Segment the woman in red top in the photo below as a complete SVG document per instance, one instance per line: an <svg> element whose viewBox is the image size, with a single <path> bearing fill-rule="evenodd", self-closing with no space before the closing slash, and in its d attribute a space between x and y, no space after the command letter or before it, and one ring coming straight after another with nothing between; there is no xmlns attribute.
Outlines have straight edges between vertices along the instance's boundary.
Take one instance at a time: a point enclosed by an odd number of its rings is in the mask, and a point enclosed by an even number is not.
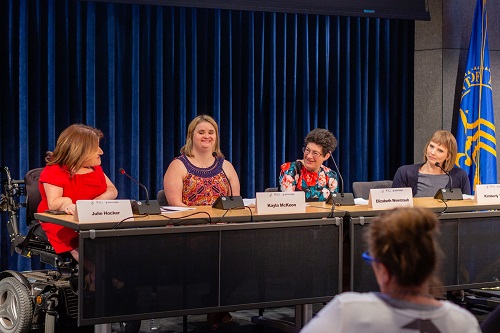
<svg viewBox="0 0 500 333"><path fill-rule="evenodd" d="M74 124L65 129L59 136L54 152L47 152L46 160L47 164L40 176L39 187L42 199L38 207L38 212L43 212L48 209L64 211L68 214L74 214L77 200L110 199L115 199L118 193L116 188L110 180L104 173L100 165L103 152L98 143L103 136L101 131L92 127L80 124ZM70 252L75 259L79 261L78 246L78 236L77 232L69 228L46 222L41 222L41 226L47 235L49 241L56 253Z"/></svg>

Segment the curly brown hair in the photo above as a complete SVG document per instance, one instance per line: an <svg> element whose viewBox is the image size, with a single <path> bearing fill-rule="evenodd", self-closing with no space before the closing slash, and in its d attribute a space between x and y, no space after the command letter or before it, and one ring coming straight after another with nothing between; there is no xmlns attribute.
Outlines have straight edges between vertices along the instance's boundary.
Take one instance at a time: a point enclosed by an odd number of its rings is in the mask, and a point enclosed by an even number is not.
<svg viewBox="0 0 500 333"><path fill-rule="evenodd" d="M323 155L333 152L337 146L337 140L333 134L329 130L320 128L316 128L309 132L305 138L304 145L305 147L309 143L313 143L322 146Z"/></svg>

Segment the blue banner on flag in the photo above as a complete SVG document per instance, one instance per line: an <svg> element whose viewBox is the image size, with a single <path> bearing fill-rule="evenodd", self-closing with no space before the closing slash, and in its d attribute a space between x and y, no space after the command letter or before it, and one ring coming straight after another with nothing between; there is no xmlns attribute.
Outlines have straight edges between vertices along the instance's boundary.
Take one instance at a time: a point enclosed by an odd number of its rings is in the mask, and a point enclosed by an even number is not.
<svg viewBox="0 0 500 333"><path fill-rule="evenodd" d="M497 184L496 144L490 64L487 27L487 21L486 0L478 0L475 10L462 91L456 139L457 139L458 151L456 164L468 173L472 191L476 184Z"/></svg>

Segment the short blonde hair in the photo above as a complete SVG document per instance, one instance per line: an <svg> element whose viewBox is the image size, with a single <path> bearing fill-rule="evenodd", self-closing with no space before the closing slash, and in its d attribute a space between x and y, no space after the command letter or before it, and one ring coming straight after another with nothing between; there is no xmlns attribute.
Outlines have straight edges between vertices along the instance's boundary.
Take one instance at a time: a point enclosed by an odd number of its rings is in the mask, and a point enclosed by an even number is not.
<svg viewBox="0 0 500 333"><path fill-rule="evenodd" d="M98 129L82 124L73 124L63 131L58 138L56 146L53 152L49 151L47 153L46 159L47 165L55 165L66 166L69 170L70 174L73 174L79 170L89 155L98 150L99 146L99 140L103 137L103 133Z"/></svg>
<svg viewBox="0 0 500 333"><path fill-rule="evenodd" d="M448 155L442 166L442 168L448 172L453 169L456 160L457 154L457 143L455 138L451 132L444 130L437 130L430 139L425 146L424 151L424 162L427 162L427 149L430 143L433 142L445 146L448 150Z"/></svg>
<svg viewBox="0 0 500 333"><path fill-rule="evenodd" d="M193 138L195 129L197 125L203 122L207 122L211 124L214 128L216 133L216 140L214 150L217 154L218 157L224 157L220 149L219 131L218 126L215 120L211 117L203 114L196 117L191 121L188 127L186 138L186 142L184 146L180 150L181 154L191 157L192 156L193 142Z"/></svg>

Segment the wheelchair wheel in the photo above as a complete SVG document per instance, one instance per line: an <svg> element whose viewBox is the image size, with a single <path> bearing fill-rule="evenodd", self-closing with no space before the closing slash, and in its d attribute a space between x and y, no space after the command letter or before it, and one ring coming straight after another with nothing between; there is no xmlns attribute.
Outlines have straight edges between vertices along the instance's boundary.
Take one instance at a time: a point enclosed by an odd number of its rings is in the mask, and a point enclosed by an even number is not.
<svg viewBox="0 0 500 333"><path fill-rule="evenodd" d="M6 333L26 333L30 329L32 320L33 310L31 302L29 298L28 291L24 285L20 281L13 277L8 277L0 280L0 331Z"/></svg>

